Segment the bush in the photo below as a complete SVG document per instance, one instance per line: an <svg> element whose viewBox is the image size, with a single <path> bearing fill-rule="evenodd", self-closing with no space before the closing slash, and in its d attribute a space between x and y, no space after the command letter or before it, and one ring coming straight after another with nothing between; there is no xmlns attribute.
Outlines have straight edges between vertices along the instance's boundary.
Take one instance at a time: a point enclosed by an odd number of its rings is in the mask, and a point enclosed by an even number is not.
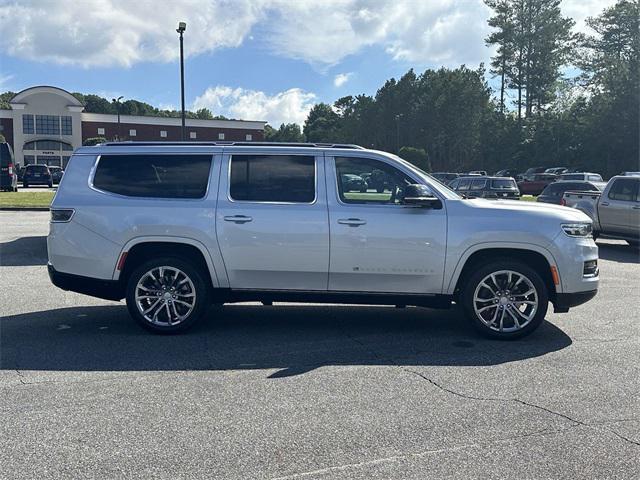
<svg viewBox="0 0 640 480"><path fill-rule="evenodd" d="M93 146L98 144L107 142L107 139L104 137L90 137L92 138L88 138L83 142L83 146Z"/></svg>

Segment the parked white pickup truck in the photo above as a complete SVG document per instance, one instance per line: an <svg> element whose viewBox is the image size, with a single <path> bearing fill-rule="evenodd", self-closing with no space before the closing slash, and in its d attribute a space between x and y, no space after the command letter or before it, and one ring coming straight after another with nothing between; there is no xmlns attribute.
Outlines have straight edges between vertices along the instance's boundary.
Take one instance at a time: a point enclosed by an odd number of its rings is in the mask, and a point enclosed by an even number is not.
<svg viewBox="0 0 640 480"><path fill-rule="evenodd" d="M593 235L595 239L599 236L625 240L631 245L640 245L640 176L616 176L609 181L603 192L585 192L569 191L564 194L562 204L580 210L590 216L593 221Z"/></svg>

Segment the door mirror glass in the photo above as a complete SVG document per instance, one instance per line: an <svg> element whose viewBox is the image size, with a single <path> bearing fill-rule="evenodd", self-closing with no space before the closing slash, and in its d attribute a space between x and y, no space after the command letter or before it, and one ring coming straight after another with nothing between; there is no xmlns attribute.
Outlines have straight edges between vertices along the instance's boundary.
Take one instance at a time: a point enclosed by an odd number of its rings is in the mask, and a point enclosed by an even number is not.
<svg viewBox="0 0 640 480"><path fill-rule="evenodd" d="M404 191L403 204L410 205L420 206L428 208L437 209L442 208L442 203L432 192L428 186L419 184L412 184L405 187Z"/></svg>

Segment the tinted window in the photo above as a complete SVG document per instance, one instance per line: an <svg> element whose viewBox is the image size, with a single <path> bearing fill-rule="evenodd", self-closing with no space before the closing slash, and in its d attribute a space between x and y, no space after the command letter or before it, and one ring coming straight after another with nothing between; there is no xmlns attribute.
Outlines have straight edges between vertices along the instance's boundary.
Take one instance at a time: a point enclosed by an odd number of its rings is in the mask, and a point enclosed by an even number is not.
<svg viewBox="0 0 640 480"><path fill-rule="evenodd" d="M29 165L26 167L26 171L30 173L48 173L49 171L47 166L45 165Z"/></svg>
<svg viewBox="0 0 640 480"><path fill-rule="evenodd" d="M562 180L582 180L584 177L584 175L582 174L564 174L561 176Z"/></svg>
<svg viewBox="0 0 640 480"><path fill-rule="evenodd" d="M472 181L470 188L470 190L481 190L485 187L486 181L485 179L476 179Z"/></svg>
<svg viewBox="0 0 640 480"><path fill-rule="evenodd" d="M588 176L587 180L592 181L602 181L602 177L599 175L588 175Z"/></svg>
<svg viewBox="0 0 640 480"><path fill-rule="evenodd" d="M638 185L640 182L629 179L619 179L614 182L609 192L608 197L613 200L626 201L635 201L637 198Z"/></svg>
<svg viewBox="0 0 640 480"><path fill-rule="evenodd" d="M105 155L100 158L93 182L94 187L106 191L133 197L173 198L203 198L206 192L211 164L211 156L207 155Z"/></svg>
<svg viewBox="0 0 640 480"><path fill-rule="evenodd" d="M278 202L311 203L315 198L315 160L312 156L274 155L234 155L231 160L230 195L233 200L260 202Z"/></svg>
<svg viewBox="0 0 640 480"><path fill-rule="evenodd" d="M338 181L338 190L341 201L348 203L396 204L402 202L404 187L415 182L399 170L381 161L363 158L341 157L335 159ZM346 175L356 178L352 181L344 181Z"/></svg>
<svg viewBox="0 0 640 480"><path fill-rule="evenodd" d="M470 179L461 179L459 184L458 185L457 190L468 190L470 185L471 181Z"/></svg>
<svg viewBox="0 0 640 480"><path fill-rule="evenodd" d="M514 189L517 187L515 181L511 179L495 179L497 180L492 180L491 183L492 188L497 189Z"/></svg>

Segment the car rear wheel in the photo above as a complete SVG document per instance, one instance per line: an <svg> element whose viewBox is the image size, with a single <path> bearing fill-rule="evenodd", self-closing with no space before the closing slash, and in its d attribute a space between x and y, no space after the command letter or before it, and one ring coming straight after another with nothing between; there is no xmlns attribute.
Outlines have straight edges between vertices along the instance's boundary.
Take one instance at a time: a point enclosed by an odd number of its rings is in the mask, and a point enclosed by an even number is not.
<svg viewBox="0 0 640 480"><path fill-rule="evenodd" d="M479 332L486 336L501 339L516 339L532 333L542 322L547 312L549 296L545 283L537 272L522 262L516 260L492 261L476 269L467 282L462 295L462 302L467 316Z"/></svg>
<svg viewBox="0 0 640 480"><path fill-rule="evenodd" d="M202 272L189 261L181 258L166 257L152 260L141 265L133 271L128 280L126 294L127 306L132 317L145 328L157 333L179 333L187 330L204 315L208 307L208 291Z"/></svg>

